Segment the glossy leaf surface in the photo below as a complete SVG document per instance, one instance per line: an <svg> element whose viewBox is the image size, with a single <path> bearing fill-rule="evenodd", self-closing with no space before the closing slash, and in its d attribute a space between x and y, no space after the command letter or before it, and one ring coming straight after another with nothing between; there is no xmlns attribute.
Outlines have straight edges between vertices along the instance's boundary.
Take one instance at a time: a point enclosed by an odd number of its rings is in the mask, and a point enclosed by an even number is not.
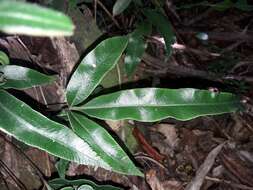
<svg viewBox="0 0 253 190"><path fill-rule="evenodd" d="M90 116L95 117L100 119L113 120L129 119L148 122L154 121L158 121L165 118L170 117L180 120L187 120L195 118L199 116L221 114L238 110L240 103L239 98L229 93L216 93L204 90L190 89L191 88L181 89L175 89L143 88L139 89L126 90L98 97L92 100L83 106L75 109L81 110Z"/></svg>
<svg viewBox="0 0 253 190"><path fill-rule="evenodd" d="M81 185L80 188L79 186L77 190L95 190L92 186L88 185Z"/></svg>
<svg viewBox="0 0 253 190"><path fill-rule="evenodd" d="M5 82L1 87L5 88L6 89L10 88L19 89L24 89L29 88L40 85L52 83L55 79L55 77L46 75L36 71L35 70L24 67L13 65L2 65L4 66L0 66L0 72L2 73L5 80Z"/></svg>
<svg viewBox="0 0 253 190"><path fill-rule="evenodd" d="M132 0L117 0L114 5L113 8L113 15L115 16L122 13L129 5L130 4Z"/></svg>
<svg viewBox="0 0 253 190"><path fill-rule="evenodd" d="M108 165L102 162L97 156L95 152L91 149L89 145L86 143L68 128L47 118L34 110L24 103L8 93L0 89L0 130L31 146L44 150L56 156L67 160L76 162L82 164L97 166L106 166Z"/></svg>
<svg viewBox="0 0 253 190"><path fill-rule="evenodd" d="M64 187L59 190L76 190L72 187Z"/></svg>
<svg viewBox="0 0 253 190"><path fill-rule="evenodd" d="M137 66L140 62L143 54L144 53L147 46L145 39L144 39L146 35L149 35L151 31L151 25L147 22L143 22L138 26L134 32L129 35L129 42L126 49L125 62L125 69L128 76L130 76L135 70Z"/></svg>
<svg viewBox="0 0 253 190"><path fill-rule="evenodd" d="M0 51L0 64L4 65L8 65L10 63L9 58L7 55L8 54L6 54L2 51Z"/></svg>
<svg viewBox="0 0 253 190"><path fill-rule="evenodd" d="M105 75L116 65L122 53L125 49L127 44L127 37L113 37L103 41L87 55L85 57L75 71L72 76L68 84L67 89L67 101L69 105L76 105L80 103L85 100L102 80Z"/></svg>
<svg viewBox="0 0 253 190"><path fill-rule="evenodd" d="M172 47L171 46L174 41L174 33L172 29L172 27L168 19L162 14L161 13L154 10L150 10L148 9L144 11L144 13L145 15L152 24L153 25L155 26L158 31L159 32L160 32L164 39L166 47L166 51L168 55L171 55L172 51Z"/></svg>
<svg viewBox="0 0 253 190"><path fill-rule="evenodd" d="M67 180L59 178L58 178L50 181L49 184L52 188L57 189L61 188L65 186L75 186L88 185L95 189L96 190L121 190L120 188L114 187L110 185L98 185L96 184L92 181L84 179L72 180Z"/></svg>
<svg viewBox="0 0 253 190"><path fill-rule="evenodd" d="M110 166L113 171L124 174L132 175L136 175L143 176L143 175L133 163L126 154L123 150L111 136L105 129L96 123L90 120L83 115L75 112L69 112L68 115L71 126L76 134L81 137L84 141L88 143L101 159Z"/></svg>
<svg viewBox="0 0 253 190"><path fill-rule="evenodd" d="M33 36L68 36L73 34L74 26L69 18L60 12L56 11L33 4L23 2L19 2L11 0L0 0L0 30L7 33L12 34L23 34Z"/></svg>

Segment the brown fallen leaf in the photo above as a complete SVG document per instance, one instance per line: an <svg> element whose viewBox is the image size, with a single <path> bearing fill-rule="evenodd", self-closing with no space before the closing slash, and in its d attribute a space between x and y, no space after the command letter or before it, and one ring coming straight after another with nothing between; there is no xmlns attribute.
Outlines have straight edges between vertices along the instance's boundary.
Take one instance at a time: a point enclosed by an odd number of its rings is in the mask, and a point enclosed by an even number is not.
<svg viewBox="0 0 253 190"><path fill-rule="evenodd" d="M187 186L185 189L186 190L200 190L201 187L205 179L205 177L208 173L209 171L212 167L214 163L217 156L223 147L225 143L222 143L215 148L209 153L204 162L199 168L196 173L196 175L192 180Z"/></svg>

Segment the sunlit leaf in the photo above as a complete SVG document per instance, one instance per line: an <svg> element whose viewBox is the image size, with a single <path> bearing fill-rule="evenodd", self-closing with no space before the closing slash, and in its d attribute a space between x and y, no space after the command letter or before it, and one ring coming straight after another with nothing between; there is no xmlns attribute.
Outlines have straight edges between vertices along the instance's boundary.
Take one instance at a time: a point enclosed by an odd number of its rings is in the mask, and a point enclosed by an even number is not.
<svg viewBox="0 0 253 190"><path fill-rule="evenodd" d="M12 0L0 0L0 30L6 33L13 34L21 34L33 36L68 36L73 34L74 26L69 18L60 12L45 8L38 5L24 2L20 2Z"/></svg>
<svg viewBox="0 0 253 190"><path fill-rule="evenodd" d="M100 166L109 170L110 166L103 162L91 148L91 147L68 128L47 118L41 114L37 112L24 103L8 93L0 89L0 130L6 133L23 142L28 145L44 150L56 156L67 160L76 162L80 164L83 164L95 166Z"/></svg>
<svg viewBox="0 0 253 190"><path fill-rule="evenodd" d="M117 0L114 5L113 8L113 15L115 16L120 14L128 7L132 0Z"/></svg>
<svg viewBox="0 0 253 190"><path fill-rule="evenodd" d="M98 45L89 53L85 57L74 72L68 84L67 89L67 101L69 105L76 105L80 103L86 99L92 92L102 80L105 75L116 65L122 53L125 49L127 44L127 37L113 37L103 41Z"/></svg>
<svg viewBox="0 0 253 190"><path fill-rule="evenodd" d="M96 123L90 120L83 115L75 112L69 112L68 115L71 126L76 134L81 137L84 141L88 143L101 159L110 166L113 171L124 174L133 175L144 176L139 170L128 157L126 153L123 150L111 136L105 129Z"/></svg>
<svg viewBox="0 0 253 190"><path fill-rule="evenodd" d="M13 65L3 65L1 66L0 67L0 71L2 74L4 78L5 82L1 87L7 89L11 88L18 89L24 89L34 87L40 85L52 83L55 79L55 77L46 75L32 69L30 69L25 67Z"/></svg>
<svg viewBox="0 0 253 190"><path fill-rule="evenodd" d="M239 98L232 94L228 93L216 93L204 90L190 89L191 88L181 89L175 89L145 88L139 89L125 90L106 95L99 96L81 107L72 108L75 109L80 110L92 117L108 120L116 120L129 119L147 122L158 121L170 117L180 120L187 120L206 115L213 115L237 111L240 107L240 102Z"/></svg>

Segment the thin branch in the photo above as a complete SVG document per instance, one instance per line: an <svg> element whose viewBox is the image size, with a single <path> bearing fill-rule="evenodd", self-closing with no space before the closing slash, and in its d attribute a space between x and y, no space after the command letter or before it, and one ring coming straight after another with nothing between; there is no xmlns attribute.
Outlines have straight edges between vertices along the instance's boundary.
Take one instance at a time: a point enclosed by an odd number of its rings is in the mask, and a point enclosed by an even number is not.
<svg viewBox="0 0 253 190"><path fill-rule="evenodd" d="M97 0L94 0L94 18L96 24L97 22Z"/></svg>
<svg viewBox="0 0 253 190"><path fill-rule="evenodd" d="M4 177L4 176L0 170L0 177L3 181L5 185L5 187L8 189L6 190L10 190L7 182L5 178Z"/></svg>
<svg viewBox="0 0 253 190"><path fill-rule="evenodd" d="M116 66L118 78L119 86L121 89L122 82L121 77L121 73L120 68L118 63Z"/></svg>
<svg viewBox="0 0 253 190"><path fill-rule="evenodd" d="M43 183L44 183L45 179L44 181L44 175L43 173L38 167L25 153L17 146L12 142L6 139L5 136L0 133L0 135L5 141L5 142L14 147L16 151L22 155L30 164L35 170Z"/></svg>
<svg viewBox="0 0 253 190"><path fill-rule="evenodd" d="M214 9L210 8L209 9L205 11L201 14L199 14L195 17L193 19L189 20L184 24L187 26L188 26L192 25L197 22L204 19L205 17L209 16L209 15L213 10Z"/></svg>
<svg viewBox="0 0 253 190"><path fill-rule="evenodd" d="M253 32L251 31L243 32L245 31L233 32L222 32L210 31L206 31L204 32L208 35L208 39L211 41L244 41L248 43L252 43L253 41L253 37L252 39ZM197 31L195 28L178 25L177 24L178 32L182 35L189 34L194 35L204 31Z"/></svg>
<svg viewBox="0 0 253 190"><path fill-rule="evenodd" d="M20 180L9 168L1 159L0 162L0 166L2 166L2 167L10 176L20 188L22 190L27 190L26 186L21 182L23 181L20 181Z"/></svg>
<svg viewBox="0 0 253 190"><path fill-rule="evenodd" d="M138 155L134 157L137 159L139 159L148 160L154 163L160 167L165 170L167 170L165 166L164 166L160 163L154 159L148 156L142 155Z"/></svg>
<svg viewBox="0 0 253 190"><path fill-rule="evenodd" d="M212 177L206 176L205 179L211 181L218 183L221 183L226 184L232 187L237 188L244 190L253 190L253 187L251 187L241 184L234 183L230 181L222 179Z"/></svg>
<svg viewBox="0 0 253 190"><path fill-rule="evenodd" d="M150 73L161 74L161 75L166 74L173 74L179 77L194 77L201 78L213 81L222 82L222 79L215 74L213 73L200 70L194 69L179 65L173 65L164 63L163 61L150 55L146 53L145 52L142 58L145 63L150 66L152 66L156 65L157 67L159 66L162 68L155 68L159 70L149 69L145 69L145 71Z"/></svg>
<svg viewBox="0 0 253 190"><path fill-rule="evenodd" d="M121 28L118 22L113 16L107 9L100 1L101 0L97 0L97 4L101 6L101 7L107 14L118 28L121 29Z"/></svg>

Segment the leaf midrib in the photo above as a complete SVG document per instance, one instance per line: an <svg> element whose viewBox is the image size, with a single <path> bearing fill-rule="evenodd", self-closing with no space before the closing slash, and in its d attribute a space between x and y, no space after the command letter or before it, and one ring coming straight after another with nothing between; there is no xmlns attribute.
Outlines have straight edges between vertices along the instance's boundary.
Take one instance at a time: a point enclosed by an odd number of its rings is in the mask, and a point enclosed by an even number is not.
<svg viewBox="0 0 253 190"><path fill-rule="evenodd" d="M90 106L76 107L72 107L76 110L81 110L86 109L84 110L93 109L98 109L115 108L128 108L145 107L158 107L156 108L163 107L171 107L192 106L219 106L230 104L235 104L240 102L238 101L226 101L228 102L218 103L205 103L187 104L161 104L157 105L148 104L150 105L145 104L141 104L129 105L126 106L122 105L116 106L118 105L108 106L102 106L104 107L98 106Z"/></svg>
<svg viewBox="0 0 253 190"><path fill-rule="evenodd" d="M89 131L85 129L86 128L81 125L83 124L79 121L80 120L73 115L75 114L72 114L72 116L79 124L91 137L91 135ZM113 158L112 155L109 154L102 149L101 149L108 157L112 157ZM112 159L118 163L118 165L123 165L118 161L120 160L115 159ZM110 167L111 167L110 164L109 164L106 162Z"/></svg>
<svg viewBox="0 0 253 190"><path fill-rule="evenodd" d="M10 110L0 102L0 104L4 110L13 116L18 118L21 123L26 123L24 124L28 123L30 125L28 126L32 126L31 124L21 117L17 115ZM59 139L51 138L47 138L49 139L53 141L53 142L55 141L64 147L66 147L68 149L70 148L63 143L64 142L57 140ZM41 149L46 150L45 148L42 148L37 145L32 144L28 143L31 145ZM77 148L73 149L77 152L78 152L82 155L84 154L78 150L79 149L75 149ZM40 136L44 137L47 139L44 134L44 136L43 135L43 133L38 133L37 131L37 134L42 135ZM93 160L95 162L97 161L93 159L87 155L86 155L88 159ZM32 130L31 127L28 128L30 129L27 129L32 131L30 132L35 132L36 134L36 130ZM24 141L17 137L17 135L12 135L14 136L22 141ZM55 155L51 150L50 152L54 155ZM71 148L75 148L73 147L71 146ZM61 157L58 155L57 155L57 156ZM34 128L33 126L32 128Z"/></svg>

